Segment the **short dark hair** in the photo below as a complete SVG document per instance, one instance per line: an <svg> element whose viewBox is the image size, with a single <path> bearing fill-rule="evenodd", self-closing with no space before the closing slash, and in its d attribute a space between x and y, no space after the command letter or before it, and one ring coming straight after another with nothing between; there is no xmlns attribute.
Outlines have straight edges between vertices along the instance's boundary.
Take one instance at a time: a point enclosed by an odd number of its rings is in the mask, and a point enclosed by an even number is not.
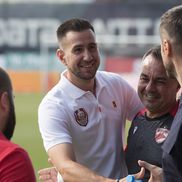
<svg viewBox="0 0 182 182"><path fill-rule="evenodd" d="M161 16L160 29L160 30L164 29L168 34L173 44L177 44L182 45L182 5L180 5L172 8L167 11Z"/></svg>
<svg viewBox="0 0 182 182"><path fill-rule="evenodd" d="M0 67L0 91L1 93L7 91L9 93L11 93L12 89L12 84L10 78L8 74L4 69Z"/></svg>
<svg viewBox="0 0 182 182"><path fill-rule="evenodd" d="M80 32L85 30L90 29L95 33L93 26L90 23L90 22L84 19L77 18L74 18L70 19L64 22L58 27L57 32L57 36L58 40L63 39L61 38L65 36L67 32L71 31Z"/></svg>
<svg viewBox="0 0 182 182"><path fill-rule="evenodd" d="M10 106L9 108L10 108L8 116L6 121L6 125L2 132L3 132L3 133L9 141L13 135L14 130L16 123L16 119L14 105L12 94L12 84L10 78L8 74L5 70L0 67L0 95L1 97L4 92L7 92Z"/></svg>
<svg viewBox="0 0 182 182"><path fill-rule="evenodd" d="M142 59L143 60L149 55L150 55L156 59L157 60L158 60L162 62L161 47L160 45L155 45L157 46L154 46L145 53Z"/></svg>

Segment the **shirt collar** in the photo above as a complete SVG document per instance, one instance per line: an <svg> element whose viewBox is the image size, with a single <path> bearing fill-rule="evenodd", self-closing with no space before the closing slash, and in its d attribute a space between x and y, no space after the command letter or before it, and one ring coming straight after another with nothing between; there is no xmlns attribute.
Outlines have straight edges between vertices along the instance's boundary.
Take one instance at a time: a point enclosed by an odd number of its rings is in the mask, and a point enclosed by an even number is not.
<svg viewBox="0 0 182 182"><path fill-rule="evenodd" d="M86 94L90 92L91 91L85 91L79 88L72 83L65 77L65 73L67 70L63 71L61 74L61 78L59 82L60 87L71 97L75 99L78 98L79 98ZM105 87L105 83L103 83L99 80L98 75L99 74L97 71L96 76L96 95L98 94L103 87Z"/></svg>
<svg viewBox="0 0 182 182"><path fill-rule="evenodd" d="M0 133L0 139L3 140L8 140L1 131Z"/></svg>

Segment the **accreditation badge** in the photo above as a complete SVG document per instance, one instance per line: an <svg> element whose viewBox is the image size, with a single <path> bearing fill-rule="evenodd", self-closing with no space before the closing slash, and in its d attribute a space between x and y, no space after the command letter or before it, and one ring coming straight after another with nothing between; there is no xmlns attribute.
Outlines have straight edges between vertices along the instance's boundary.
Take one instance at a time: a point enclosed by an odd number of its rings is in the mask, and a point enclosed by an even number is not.
<svg viewBox="0 0 182 182"><path fill-rule="evenodd" d="M88 122L88 115L84 108L80 108L74 112L75 119L78 124L82 126L86 126Z"/></svg>

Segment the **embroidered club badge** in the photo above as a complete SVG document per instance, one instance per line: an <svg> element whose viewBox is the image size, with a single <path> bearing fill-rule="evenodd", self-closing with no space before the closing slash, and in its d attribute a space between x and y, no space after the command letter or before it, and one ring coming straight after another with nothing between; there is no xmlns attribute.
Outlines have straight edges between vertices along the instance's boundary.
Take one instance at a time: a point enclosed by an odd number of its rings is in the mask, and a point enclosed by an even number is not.
<svg viewBox="0 0 182 182"><path fill-rule="evenodd" d="M155 137L155 141L158 143L163 143L166 139L169 133L169 130L165 128L157 128L156 130Z"/></svg>
<svg viewBox="0 0 182 182"><path fill-rule="evenodd" d="M84 108L80 108L74 112L75 119L78 124L82 126L86 126L88 122L88 115Z"/></svg>

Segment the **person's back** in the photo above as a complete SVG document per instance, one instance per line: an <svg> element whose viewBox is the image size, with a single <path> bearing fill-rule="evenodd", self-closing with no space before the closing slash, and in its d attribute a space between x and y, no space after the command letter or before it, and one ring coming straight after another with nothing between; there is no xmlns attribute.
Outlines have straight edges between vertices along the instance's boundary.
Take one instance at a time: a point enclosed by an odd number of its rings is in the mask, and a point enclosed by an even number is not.
<svg viewBox="0 0 182 182"><path fill-rule="evenodd" d="M27 153L24 149L17 145L13 143L6 139L2 133L0 133L0 181L3 182L34 182L36 181L35 178L33 167L29 157Z"/></svg>

